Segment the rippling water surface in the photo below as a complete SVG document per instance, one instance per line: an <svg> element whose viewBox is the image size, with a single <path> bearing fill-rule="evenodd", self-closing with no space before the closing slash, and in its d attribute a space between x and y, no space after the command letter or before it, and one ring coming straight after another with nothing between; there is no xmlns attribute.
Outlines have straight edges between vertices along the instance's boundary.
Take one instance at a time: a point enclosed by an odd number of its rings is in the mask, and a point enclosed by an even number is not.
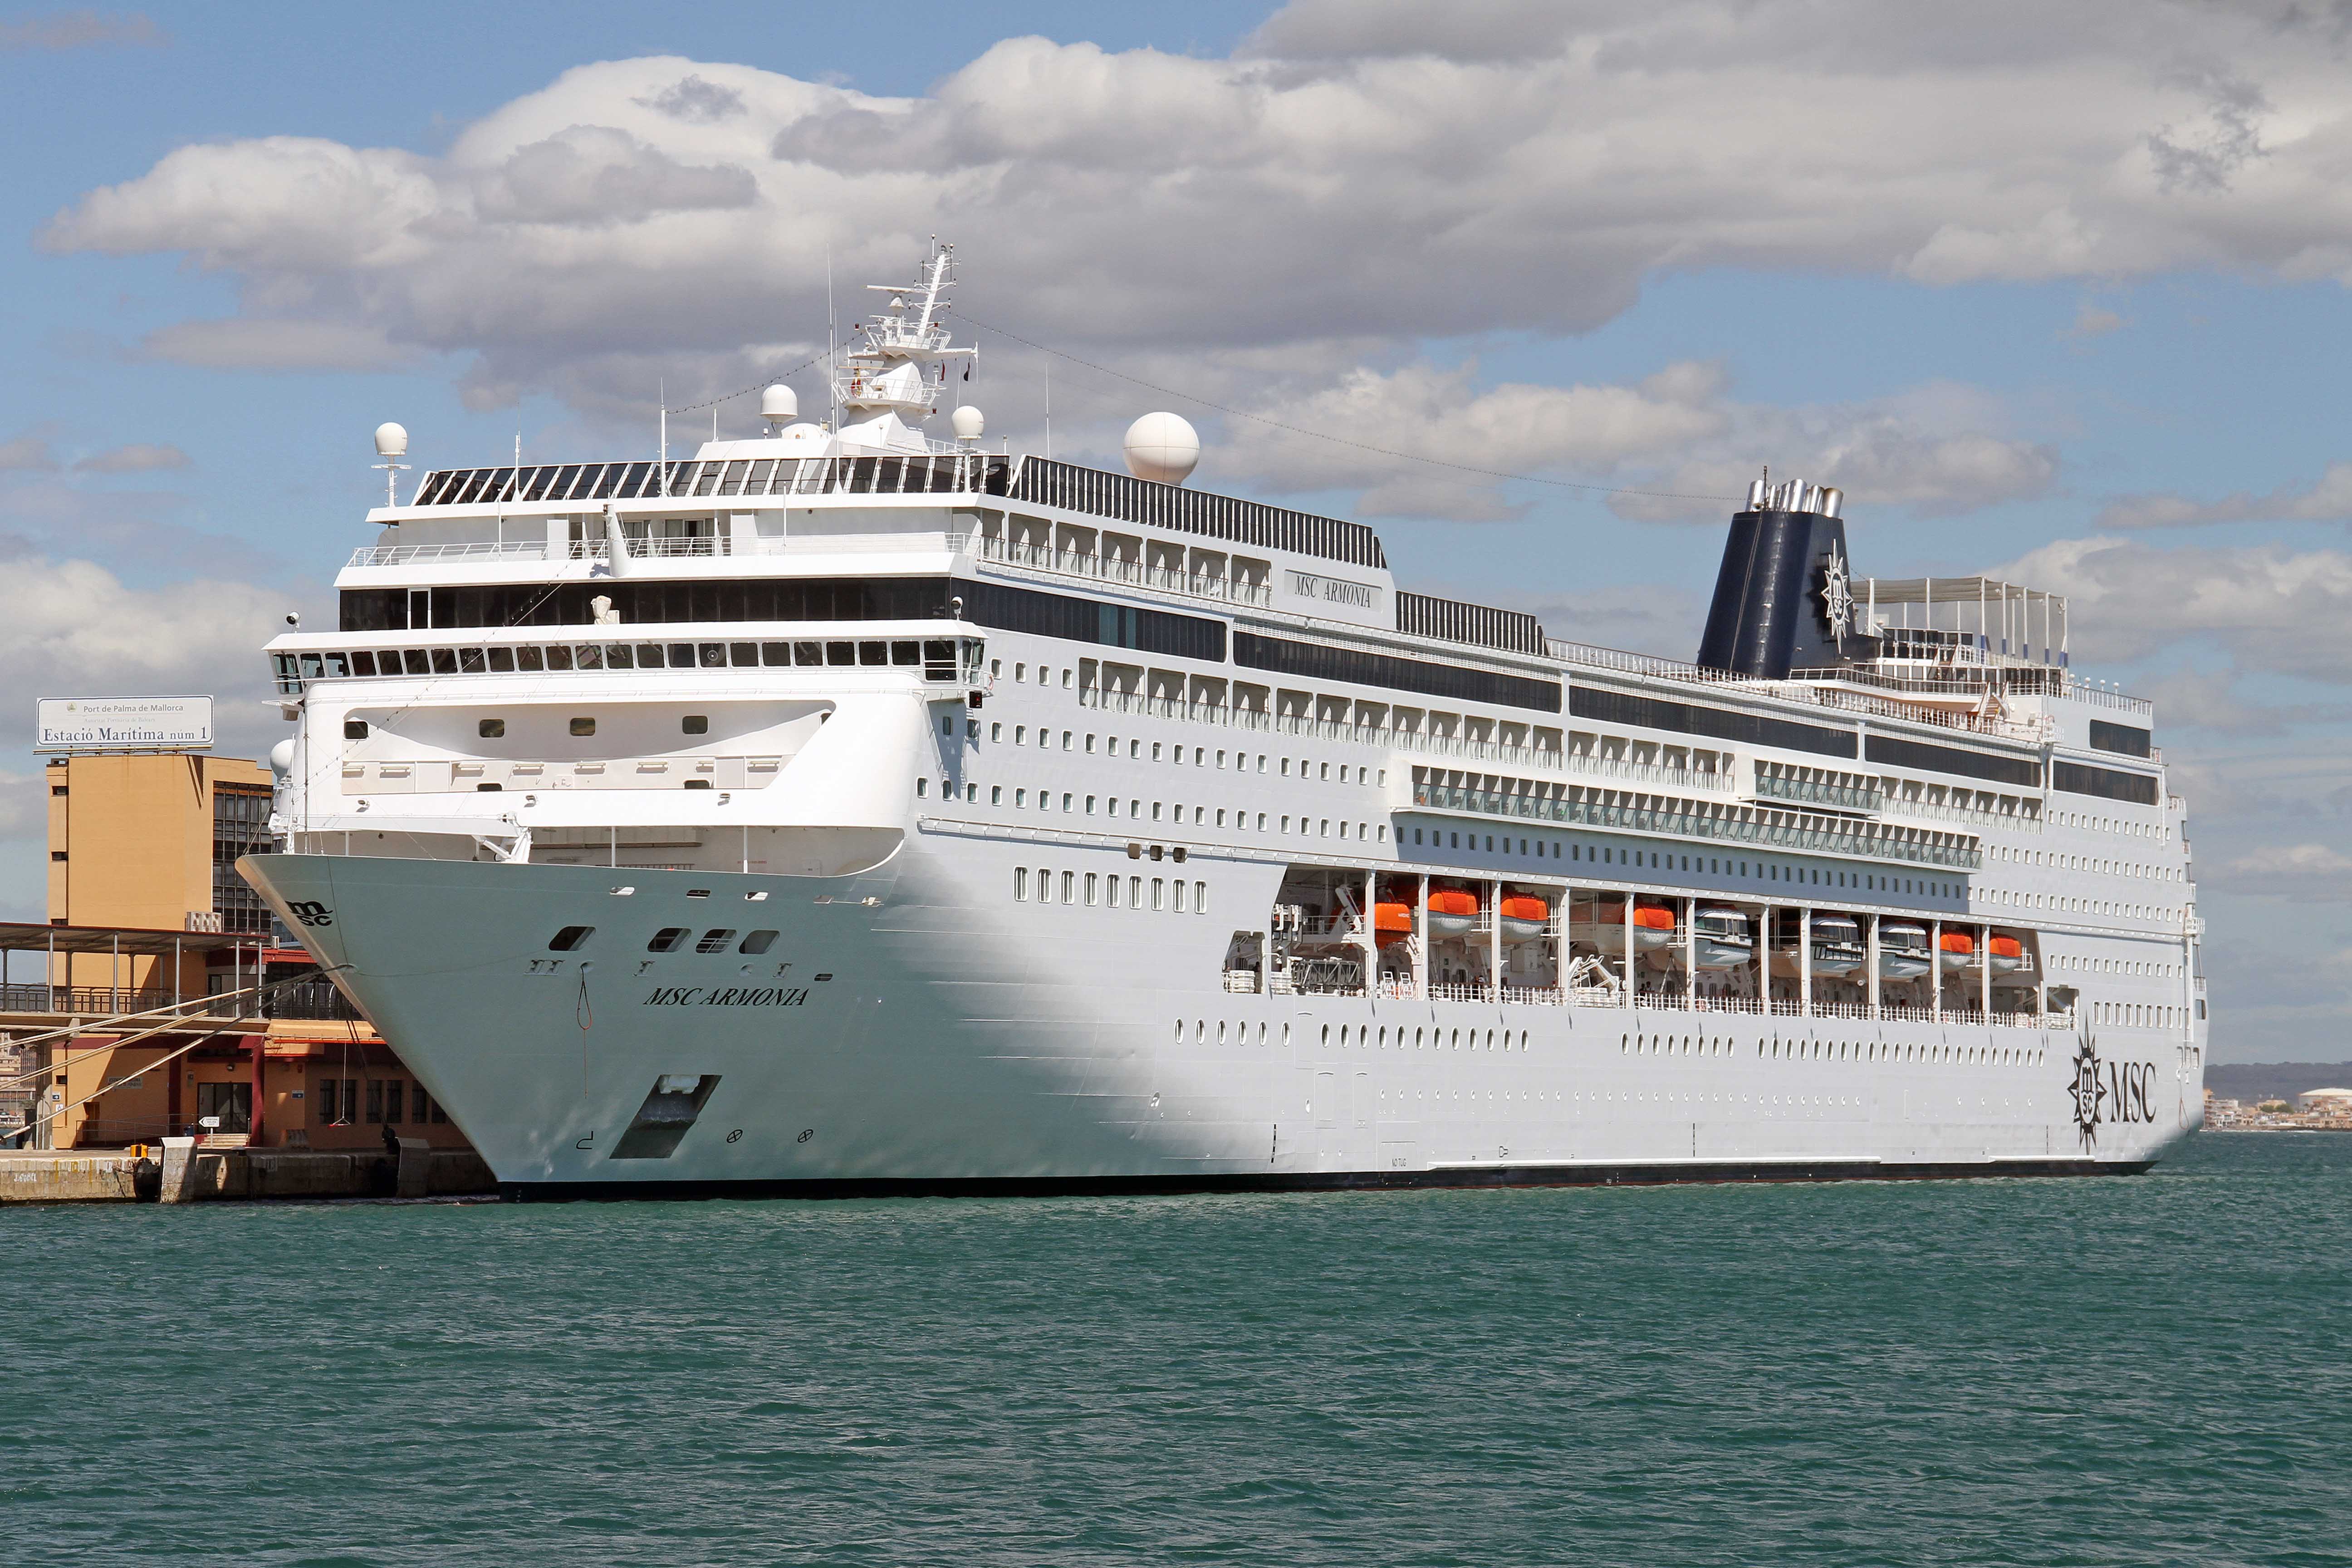
<svg viewBox="0 0 2352 1568"><path fill-rule="evenodd" d="M2344 1563L2352 1547L2352 1419L2343 1403L2352 1261L2352 1136L2206 1135L2145 1179L1266 1197L575 1205L327 1205L0 1210L9 1279L10 1401L0 1445L7 1561L32 1563Z"/></svg>

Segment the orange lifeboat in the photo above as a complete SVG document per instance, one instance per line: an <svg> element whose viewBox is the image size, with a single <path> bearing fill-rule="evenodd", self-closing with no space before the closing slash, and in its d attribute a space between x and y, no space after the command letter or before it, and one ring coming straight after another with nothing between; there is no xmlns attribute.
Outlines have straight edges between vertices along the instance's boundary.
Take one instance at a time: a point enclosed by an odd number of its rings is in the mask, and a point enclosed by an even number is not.
<svg viewBox="0 0 2352 1568"><path fill-rule="evenodd" d="M2012 936L1995 934L1990 940L1988 946L1989 958L1994 972L2002 974L2016 973L2025 966L2024 947L2021 940Z"/></svg>
<svg viewBox="0 0 2352 1568"><path fill-rule="evenodd" d="M1375 902L1373 909L1373 924L1376 944L1382 948L1408 940L1412 931L1412 909L1405 902Z"/></svg>
<svg viewBox="0 0 2352 1568"><path fill-rule="evenodd" d="M1550 910L1547 900L1538 897L1522 894L1505 896L1499 902L1498 910L1502 923L1502 933L1505 941L1525 941L1541 937L1548 928Z"/></svg>
<svg viewBox="0 0 2352 1568"><path fill-rule="evenodd" d="M1633 924L1640 929L1672 932L1675 926L1675 916L1671 909L1654 906L1637 906L1633 911Z"/></svg>
<svg viewBox="0 0 2352 1568"><path fill-rule="evenodd" d="M1475 928L1479 902L1475 895L1465 890L1439 889L1430 891L1427 902L1428 923L1432 933L1449 935L1466 934Z"/></svg>
<svg viewBox="0 0 2352 1568"><path fill-rule="evenodd" d="M1941 968L1947 973L1963 970L1973 966L1975 945L1973 938L1964 931L1946 931L1940 936Z"/></svg>

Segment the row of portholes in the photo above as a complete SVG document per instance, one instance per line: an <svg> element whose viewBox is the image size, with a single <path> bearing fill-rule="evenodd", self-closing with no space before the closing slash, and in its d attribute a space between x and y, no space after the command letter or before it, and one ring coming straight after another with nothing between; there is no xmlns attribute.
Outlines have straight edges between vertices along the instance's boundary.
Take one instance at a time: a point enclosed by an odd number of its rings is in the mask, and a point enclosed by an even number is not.
<svg viewBox="0 0 2352 1568"><path fill-rule="evenodd" d="M2043 1048L1904 1044L1777 1038L1758 1040L1758 1055L1768 1059L1864 1062L1958 1063L1971 1065L2042 1065L2047 1058ZM1621 1035L1621 1055L1727 1057L1734 1053L1734 1042L1727 1037L1637 1034Z"/></svg>
<svg viewBox="0 0 2352 1568"><path fill-rule="evenodd" d="M1341 1047L1434 1049L1528 1051L1530 1037L1528 1030L1512 1030L1414 1027L1409 1033L1404 1026L1387 1026L1339 1025L1336 1043ZM1262 1021L1253 1027L1248 1022L1219 1020L1213 1024L1215 1045L1267 1045L1270 1026ZM1196 1045L1208 1045L1212 1026L1208 1019L1191 1020L1192 1042ZM1182 1046L1187 1037L1187 1021L1178 1017L1173 1023L1173 1042ZM1328 1048L1334 1044L1334 1026L1321 1025L1320 1044ZM1282 1024L1279 1039L1286 1047L1291 1043L1291 1025Z"/></svg>

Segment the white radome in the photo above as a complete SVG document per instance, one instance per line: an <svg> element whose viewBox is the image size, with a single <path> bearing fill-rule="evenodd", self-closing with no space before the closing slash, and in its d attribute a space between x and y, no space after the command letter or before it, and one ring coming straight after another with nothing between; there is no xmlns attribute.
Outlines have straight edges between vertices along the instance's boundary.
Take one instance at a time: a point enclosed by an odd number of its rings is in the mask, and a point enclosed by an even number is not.
<svg viewBox="0 0 2352 1568"><path fill-rule="evenodd" d="M1157 412L1143 416L1128 427L1122 447L1129 472L1137 479L1181 486L1197 466L1201 448L1198 434L1186 419L1171 413Z"/></svg>
<svg viewBox="0 0 2352 1568"><path fill-rule="evenodd" d="M408 435L404 426L395 422L386 422L377 426L374 433L375 448L379 456L388 458L404 455L407 449Z"/></svg>
<svg viewBox="0 0 2352 1568"><path fill-rule="evenodd" d="M794 420L798 414L796 395L789 385L776 384L766 387L761 395L761 413L763 420L780 425Z"/></svg>
<svg viewBox="0 0 2352 1568"><path fill-rule="evenodd" d="M984 418L981 410L970 405L956 407L950 419L955 438L965 441L977 441L984 432Z"/></svg>

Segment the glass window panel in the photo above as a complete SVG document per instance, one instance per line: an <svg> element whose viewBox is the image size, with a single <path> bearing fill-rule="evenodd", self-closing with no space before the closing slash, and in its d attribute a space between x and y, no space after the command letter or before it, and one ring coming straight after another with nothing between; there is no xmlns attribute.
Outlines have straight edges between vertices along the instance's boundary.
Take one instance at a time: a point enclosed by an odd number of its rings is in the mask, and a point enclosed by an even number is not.
<svg viewBox="0 0 2352 1568"><path fill-rule="evenodd" d="M788 666L791 662L791 645L783 642L771 642L760 645L761 662L768 666Z"/></svg>
<svg viewBox="0 0 2352 1568"><path fill-rule="evenodd" d="M426 651L422 649L408 649L402 652L406 673L412 675L423 675L430 673L430 662Z"/></svg>
<svg viewBox="0 0 2352 1568"><path fill-rule="evenodd" d="M457 668L457 658L455 649L437 647L430 650L431 669L434 674L440 675L456 673Z"/></svg>
<svg viewBox="0 0 2352 1568"><path fill-rule="evenodd" d="M612 669L629 669L635 668L634 648L632 645L623 644L614 644L605 646L604 652L605 668Z"/></svg>
<svg viewBox="0 0 2352 1568"><path fill-rule="evenodd" d="M605 466L588 499L611 499L618 489L621 479L625 476L626 465L615 463Z"/></svg>
<svg viewBox="0 0 2352 1568"><path fill-rule="evenodd" d="M919 663L919 644L911 640L891 642L889 657L891 665L900 667L913 667Z"/></svg>
<svg viewBox="0 0 2352 1568"><path fill-rule="evenodd" d="M299 655L300 676L306 680L319 679L322 673L322 664L320 655L316 653L304 653Z"/></svg>
<svg viewBox="0 0 2352 1568"><path fill-rule="evenodd" d="M579 645L574 651L575 668L582 670L599 669L603 668L603 645Z"/></svg>
<svg viewBox="0 0 2352 1568"><path fill-rule="evenodd" d="M542 670L544 666L541 649L535 646L520 647L514 650L519 670L524 672L538 672Z"/></svg>
<svg viewBox="0 0 2352 1568"><path fill-rule="evenodd" d="M354 675L373 677L376 672L375 656L372 651L361 650L351 655L352 668Z"/></svg>
<svg viewBox="0 0 2352 1568"><path fill-rule="evenodd" d="M640 645L636 648L637 665L639 668L660 668L665 664L663 645L648 643Z"/></svg>
<svg viewBox="0 0 2352 1568"><path fill-rule="evenodd" d="M379 673L386 676L402 674L404 664L404 656L401 650L383 650L378 655Z"/></svg>
<svg viewBox="0 0 2352 1568"><path fill-rule="evenodd" d="M656 465L651 462L638 462L628 465L619 489L620 496L625 499L639 496L653 475Z"/></svg>
<svg viewBox="0 0 2352 1568"><path fill-rule="evenodd" d="M887 662L887 645L879 641L866 641L858 644L859 663L864 666L884 666Z"/></svg>
<svg viewBox="0 0 2352 1568"><path fill-rule="evenodd" d="M330 678L341 678L349 672L347 654L341 652L327 652L323 656L326 675Z"/></svg>
<svg viewBox="0 0 2352 1568"><path fill-rule="evenodd" d="M825 643L825 663L830 666L847 666L856 663L856 644L844 640Z"/></svg>
<svg viewBox="0 0 2352 1568"><path fill-rule="evenodd" d="M726 497L741 494L743 479L750 467L748 459L737 459L730 462L725 466L722 481L717 493Z"/></svg>
<svg viewBox="0 0 2352 1568"><path fill-rule="evenodd" d="M562 465L555 473L546 490L546 500L567 500L583 469L579 464Z"/></svg>
<svg viewBox="0 0 2352 1568"><path fill-rule="evenodd" d="M459 667L462 673L480 673L486 668L485 651L480 648L459 649Z"/></svg>
<svg viewBox="0 0 2352 1568"><path fill-rule="evenodd" d="M556 645L545 648L547 667L551 671L562 671L572 669L571 647L567 645Z"/></svg>
<svg viewBox="0 0 2352 1568"><path fill-rule="evenodd" d="M488 667L490 671L502 673L512 672L515 668L514 649L507 647L496 647L488 649L487 654Z"/></svg>
<svg viewBox="0 0 2352 1568"><path fill-rule="evenodd" d="M699 644L699 667L706 668L723 668L726 665L725 645L717 643Z"/></svg>
<svg viewBox="0 0 2352 1568"><path fill-rule="evenodd" d="M772 488L774 475L783 459L758 459L745 488L745 494L766 494Z"/></svg>
<svg viewBox="0 0 2352 1568"><path fill-rule="evenodd" d="M714 493L723 467L715 461L702 466L702 471L698 475L692 493L697 496L707 496Z"/></svg>
<svg viewBox="0 0 2352 1568"><path fill-rule="evenodd" d="M756 666L759 662L759 645L749 642L729 644L730 664L738 668Z"/></svg>
<svg viewBox="0 0 2352 1568"><path fill-rule="evenodd" d="M792 645L793 651L793 662L800 666L817 666L826 662L824 656L824 645L814 642L796 642Z"/></svg>

